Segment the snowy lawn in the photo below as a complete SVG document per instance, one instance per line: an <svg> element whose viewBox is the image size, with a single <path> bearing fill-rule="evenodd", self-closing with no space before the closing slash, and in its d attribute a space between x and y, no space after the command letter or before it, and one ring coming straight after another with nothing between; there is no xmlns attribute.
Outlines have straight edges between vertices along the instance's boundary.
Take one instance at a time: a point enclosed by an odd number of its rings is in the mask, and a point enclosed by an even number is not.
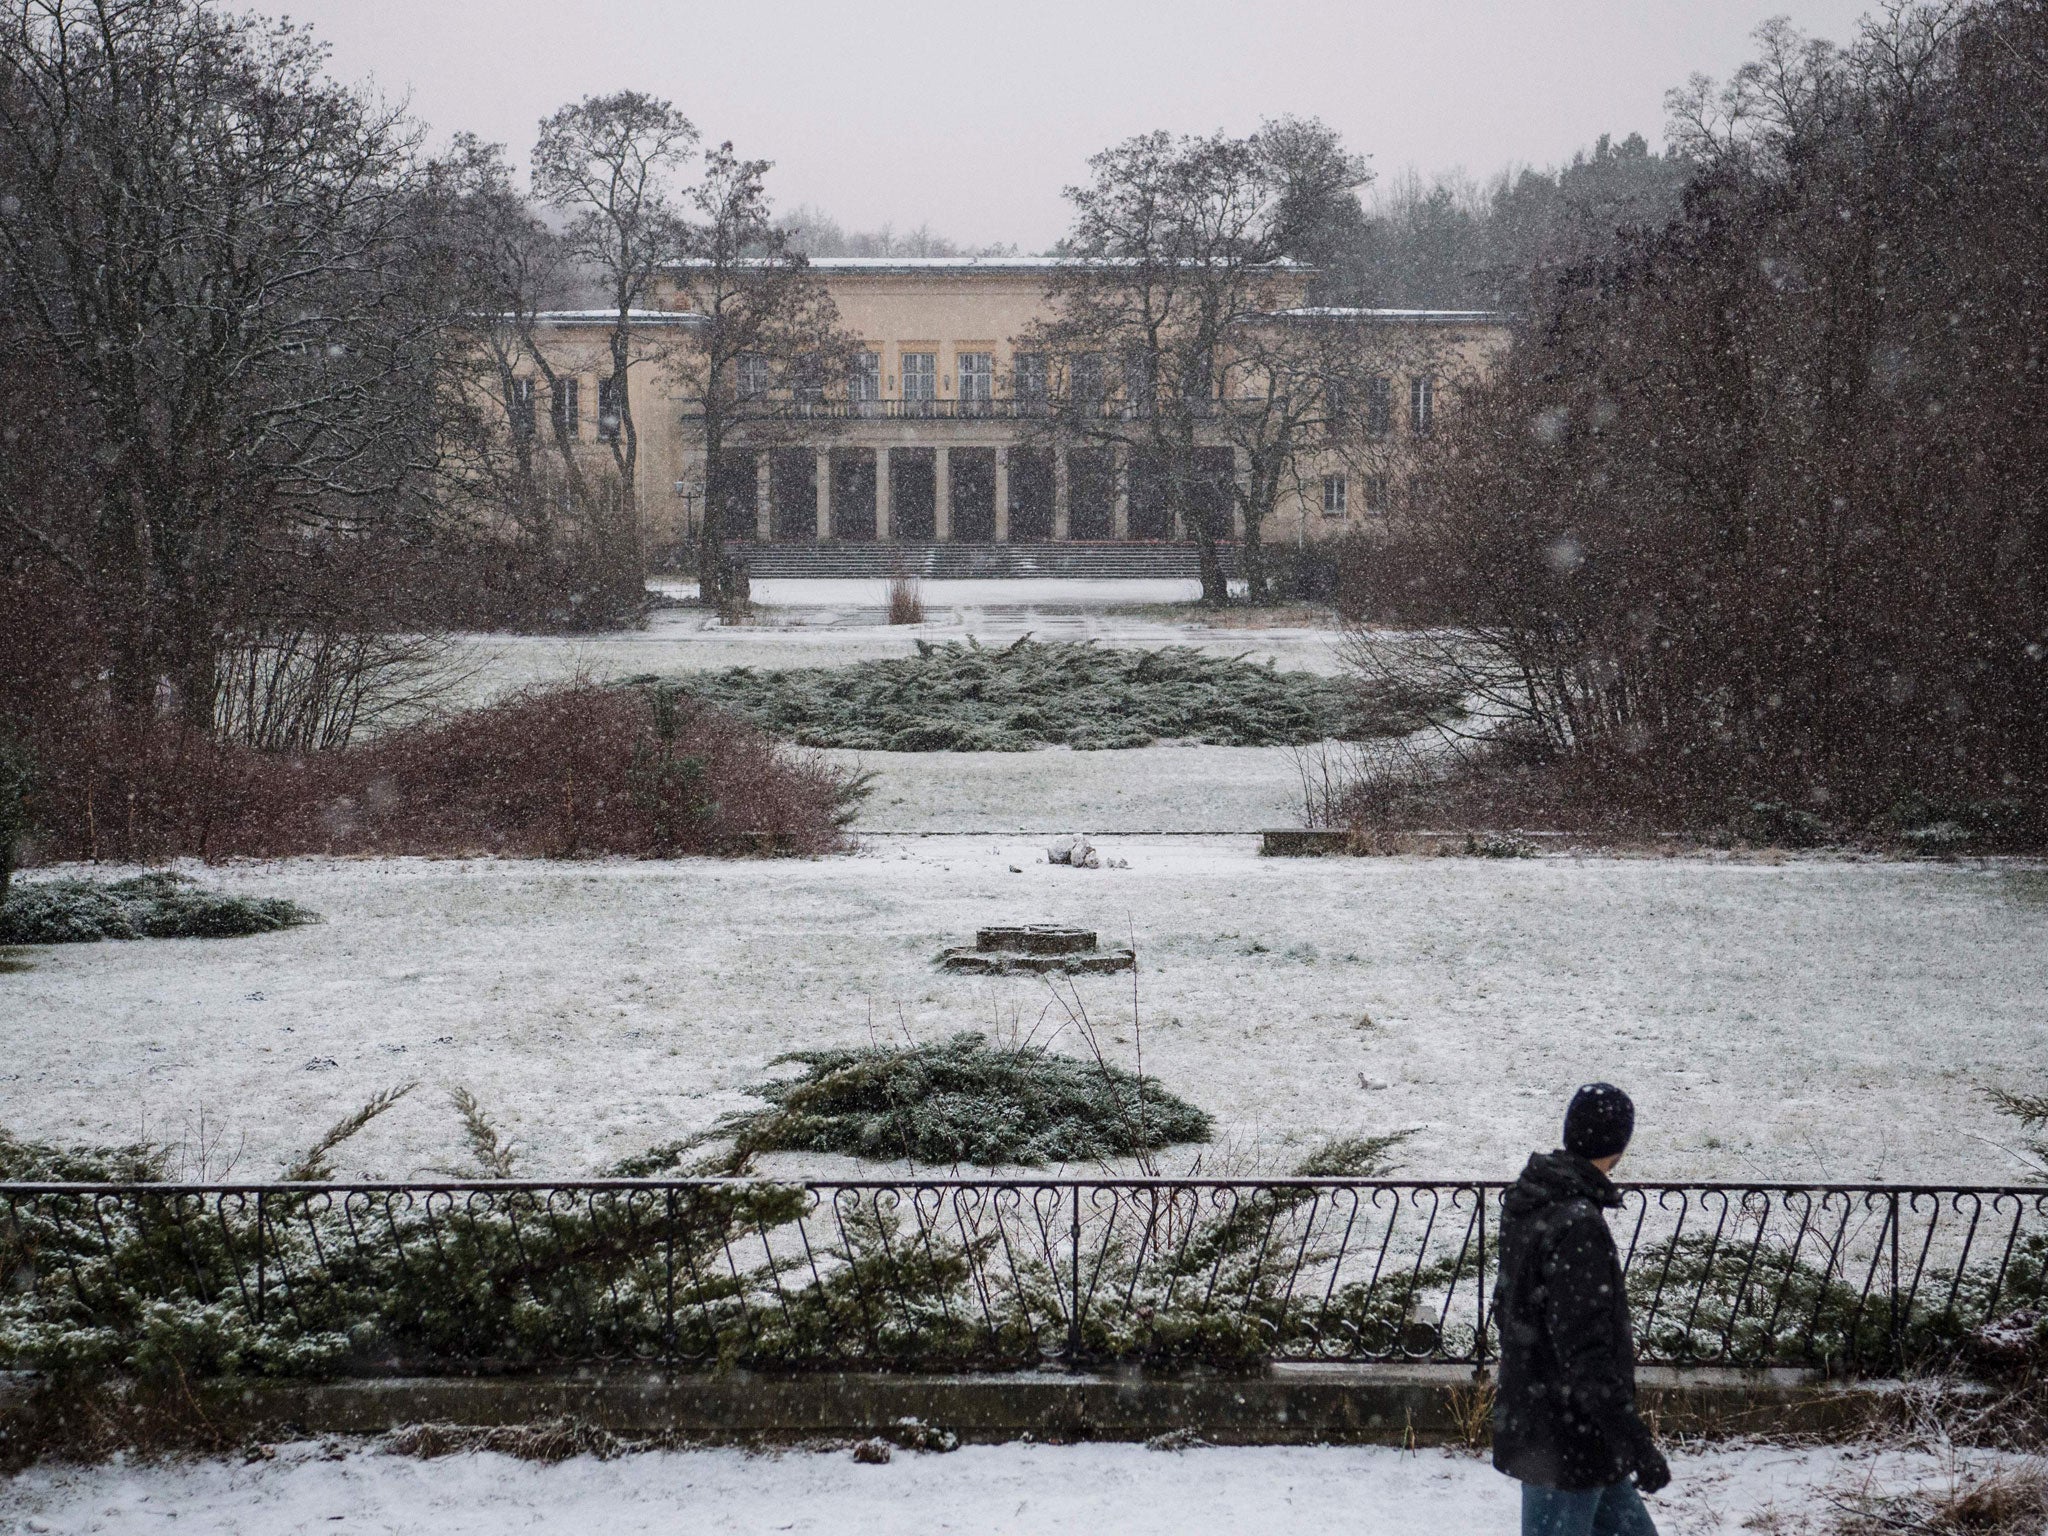
<svg viewBox="0 0 2048 1536"><path fill-rule="evenodd" d="M1062 746L1023 753L991 752L918 753L825 751L827 760L874 774L873 793L860 805L854 827L872 832L1119 832L1247 832L1299 824L1303 790L1294 749L1287 747L1218 747L1191 743L1105 751L1076 751Z"/></svg>
<svg viewBox="0 0 2048 1536"><path fill-rule="evenodd" d="M343 1152L344 1173L402 1177L460 1164L460 1134L443 1089L466 1083L522 1146L526 1171L571 1176L712 1123L787 1049L1033 1024L1047 1004L1040 981L938 974L932 957L989 920L1075 921L1139 948L1144 1068L1217 1117L1222 1139L1198 1154L1207 1172L1281 1170L1326 1135L1420 1127L1404 1158L1416 1174L1505 1176L1554 1136L1559 1108L1575 1083L1607 1076L1637 1094L1641 1129L1625 1172L1640 1177L2014 1182L2023 1174L1981 1086L2037 1081L2048 1056L2048 871L2007 865L1683 860L1259 859L1251 838L1101 840L1130 869L1087 871L1039 864L1033 844L1009 838L876 838L861 855L810 861L594 863L312 859L199 873L234 890L299 899L328 920L311 928L235 940L107 943L15 952L30 968L0 974L0 1126L63 1140L181 1139L189 1170L270 1177L318 1131L382 1087L417 1078L426 1085ZM1078 987L1112 1051L1135 1062L1129 980L1098 977ZM770 1167L845 1173L847 1160L785 1158ZM1189 1148L1165 1155L1168 1172L1195 1163Z"/></svg>
<svg viewBox="0 0 2048 1536"><path fill-rule="evenodd" d="M210 1461L34 1467L0 1492L0 1519L13 1515L11 1530L115 1536L179 1529L248 1536L317 1531L493 1536L513 1530L551 1536L780 1532L920 1536L930 1532L1062 1536L1222 1536L1227 1533L1329 1532L1355 1536L1502 1536L1518 1529L1518 1487L1475 1456L1378 1448L1207 1448L1175 1453L1124 1445L1039 1446L1012 1444L933 1455L898 1454L886 1466L857 1465L845 1451L753 1455L731 1450L660 1452L542 1465L479 1452L423 1461L342 1446L288 1445L270 1462ZM1664 1536L1815 1536L1832 1528L1844 1504L1876 1491L1946 1493L1959 1473L1949 1456L1925 1452L1755 1446L1673 1454L1674 1485L1650 1503Z"/></svg>

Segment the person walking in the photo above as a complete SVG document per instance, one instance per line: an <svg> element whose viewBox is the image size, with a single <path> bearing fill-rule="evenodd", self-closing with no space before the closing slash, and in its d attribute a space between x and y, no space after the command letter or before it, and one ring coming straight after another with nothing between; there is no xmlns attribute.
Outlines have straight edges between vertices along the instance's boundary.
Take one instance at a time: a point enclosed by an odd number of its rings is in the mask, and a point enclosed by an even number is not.
<svg viewBox="0 0 2048 1536"><path fill-rule="evenodd" d="M1640 1496L1666 1487L1671 1471L1635 1408L1633 1344L1621 1263L1604 1214L1623 1202L1609 1176L1631 1139L1636 1112L1627 1094L1609 1083L1581 1086L1567 1109L1561 1150L1534 1154L1504 1199L1495 1305L1501 1352L1494 1420L1494 1465L1522 1483L1522 1536L1656 1536L1655 1526Z"/></svg>

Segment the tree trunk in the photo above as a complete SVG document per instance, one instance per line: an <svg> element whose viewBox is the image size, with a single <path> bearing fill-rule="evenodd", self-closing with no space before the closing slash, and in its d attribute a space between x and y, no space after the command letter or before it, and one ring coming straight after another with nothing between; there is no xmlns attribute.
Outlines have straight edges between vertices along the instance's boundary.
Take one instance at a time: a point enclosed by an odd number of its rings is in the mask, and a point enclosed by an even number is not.
<svg viewBox="0 0 2048 1536"><path fill-rule="evenodd" d="M1262 537L1263 517L1247 510L1242 557L1247 586L1248 601L1255 606L1266 606L1271 602Z"/></svg>
<svg viewBox="0 0 2048 1536"><path fill-rule="evenodd" d="M606 578L619 602L637 605L644 591L646 572L641 547L637 483L637 431L632 414L629 392L630 323L622 309L611 339L613 404L618 416L613 443L614 459L620 475L620 499L617 526L607 528L604 535Z"/></svg>
<svg viewBox="0 0 2048 1536"><path fill-rule="evenodd" d="M724 452L721 427L711 416L713 408L707 402L705 427L704 506L698 532L697 565L700 605L721 612L731 594L726 590L723 545L723 509L716 503L716 490L723 482L722 472Z"/></svg>

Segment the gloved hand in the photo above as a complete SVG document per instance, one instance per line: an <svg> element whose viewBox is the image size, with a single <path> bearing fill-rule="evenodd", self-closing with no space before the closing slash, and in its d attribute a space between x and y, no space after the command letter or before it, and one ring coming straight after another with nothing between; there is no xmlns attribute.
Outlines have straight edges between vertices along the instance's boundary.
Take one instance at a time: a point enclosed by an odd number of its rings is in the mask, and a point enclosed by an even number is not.
<svg viewBox="0 0 2048 1536"><path fill-rule="evenodd" d="M1670 1484L1672 1475L1666 1458L1646 1434L1637 1452L1635 1470L1636 1486L1642 1494L1655 1494Z"/></svg>

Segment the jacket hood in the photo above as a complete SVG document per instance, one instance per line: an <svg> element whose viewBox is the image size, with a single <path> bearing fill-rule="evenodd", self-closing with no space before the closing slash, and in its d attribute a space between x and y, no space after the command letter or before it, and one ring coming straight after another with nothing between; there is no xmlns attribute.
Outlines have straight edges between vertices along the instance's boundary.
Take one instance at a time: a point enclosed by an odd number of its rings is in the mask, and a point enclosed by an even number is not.
<svg viewBox="0 0 2048 1536"><path fill-rule="evenodd" d="M1586 1158L1565 1150L1533 1154L1515 1183L1504 1196L1504 1208L1513 1215L1526 1216L1544 1208L1582 1198L1606 1209L1621 1206L1621 1194L1609 1178Z"/></svg>

